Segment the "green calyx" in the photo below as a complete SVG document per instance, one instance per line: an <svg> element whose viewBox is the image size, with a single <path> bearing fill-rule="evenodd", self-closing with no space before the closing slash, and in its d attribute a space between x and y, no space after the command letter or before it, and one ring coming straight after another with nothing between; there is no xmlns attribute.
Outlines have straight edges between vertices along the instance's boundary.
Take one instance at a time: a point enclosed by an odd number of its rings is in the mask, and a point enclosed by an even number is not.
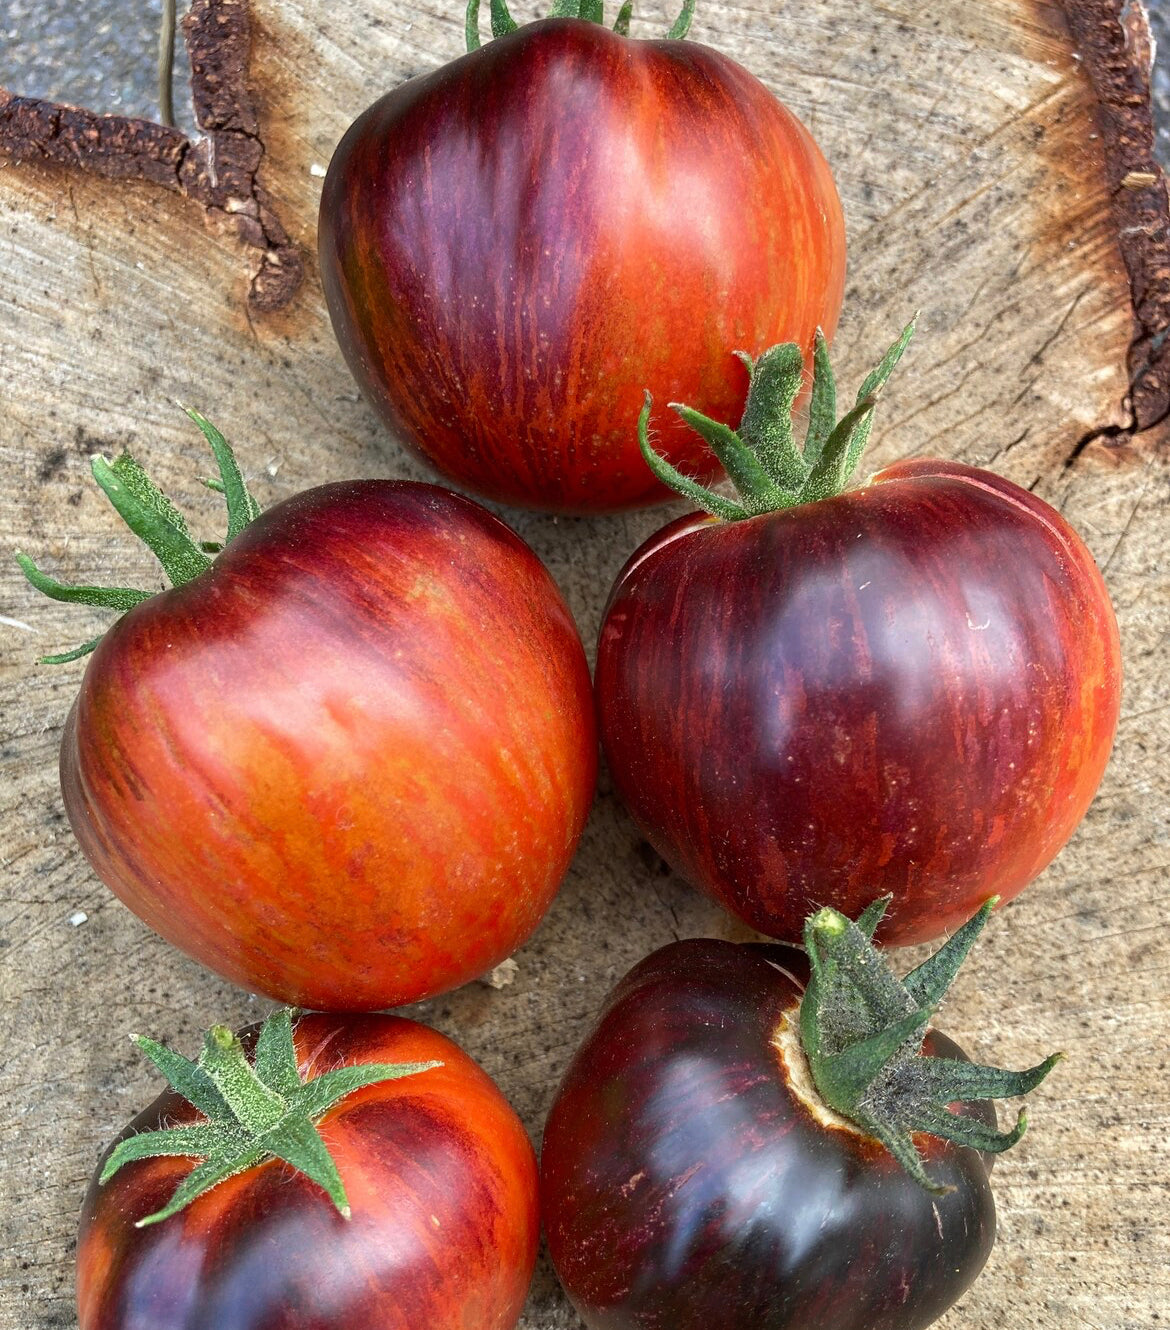
<svg viewBox="0 0 1170 1330"><path fill-rule="evenodd" d="M368 1085L415 1074L443 1065L438 1062L345 1065L302 1081L292 1036L292 1013L287 1007L267 1018L259 1032L251 1064L239 1040L227 1027L215 1026L207 1033L200 1057L193 1062L147 1038L134 1036L135 1045L158 1067L172 1087L204 1115L204 1122L136 1134L118 1144L108 1158L98 1181L103 1185L129 1161L162 1156L187 1156L203 1160L186 1176L164 1208L135 1222L139 1228L163 1221L222 1181L270 1159L281 1159L319 1185L345 1219L351 1216L345 1189L335 1164L314 1123L342 1098Z"/></svg>
<svg viewBox="0 0 1170 1330"><path fill-rule="evenodd" d="M652 400L648 391L638 422L639 445L644 459L658 480L721 520L740 520L831 497L843 490L856 469L869 437L873 412L882 389L912 337L916 325L913 319L860 387L854 406L837 421L837 391L825 338L819 329L815 338L808 425L803 445L798 447L793 426L793 407L804 383L804 358L796 343L776 345L756 359L745 353L736 353L749 370L749 391L738 432L680 403L669 406L700 435L715 454L735 487L737 499L726 498L684 475L652 448L648 434Z"/></svg>
<svg viewBox="0 0 1170 1330"><path fill-rule="evenodd" d="M1015 1072L949 1058L925 1056L920 1050L927 1025L998 900L991 898L939 951L899 981L871 940L891 897L873 903L854 923L832 908L821 909L806 921L804 939L812 974L799 1009L799 1034L816 1089L826 1105L886 1146L912 1177L931 1193L946 1191L929 1179L911 1134L919 1131L986 1152L999 1153L1016 1144L1027 1126L1023 1110L1011 1131L1000 1132L971 1117L951 1112L949 1103L1021 1096L1036 1087L1063 1055L1055 1054L1026 1071Z"/></svg>
<svg viewBox="0 0 1170 1330"><path fill-rule="evenodd" d="M155 484L129 453L124 452L111 464L102 457L94 457L91 464L95 480L133 532L153 551L172 586L183 585L211 567L211 556L259 515L260 508L247 488L233 451L223 435L198 412L184 408L211 446L220 475L203 483L224 495L229 519L224 543L195 543L179 510ZM16 558L31 585L52 599L125 612L155 593L143 590L62 584L41 571L26 554L17 551ZM67 653L40 658L42 663L55 664L76 660L92 651L100 640L100 636Z"/></svg>
<svg viewBox="0 0 1170 1330"><path fill-rule="evenodd" d="M552 0L547 18L575 18L599 24L604 24L604 0ZM516 30L518 26L512 17L505 0L490 0L490 16L492 37L498 38ZM479 31L480 0L468 0L465 18L465 34L468 53L480 48L481 43ZM693 16L696 0L684 0L681 12L667 34L668 39L681 40L687 36ZM613 31L621 36L628 36L634 0L625 0L614 22Z"/></svg>

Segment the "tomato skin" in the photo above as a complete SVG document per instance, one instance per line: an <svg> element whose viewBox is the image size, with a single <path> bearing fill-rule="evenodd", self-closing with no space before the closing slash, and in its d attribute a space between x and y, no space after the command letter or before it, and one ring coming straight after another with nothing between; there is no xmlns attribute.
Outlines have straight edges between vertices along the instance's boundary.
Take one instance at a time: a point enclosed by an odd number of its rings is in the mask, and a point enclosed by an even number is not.
<svg viewBox="0 0 1170 1330"><path fill-rule="evenodd" d="M954 463L910 460L885 469L865 489L734 524L685 517L655 535L631 558L612 592L600 638L596 676L603 745L619 793L649 840L677 871L755 928L774 937L798 941L805 916L824 903L853 916L878 896L894 893L878 937L899 945L935 939L959 926L991 894L1011 899L1047 865L1071 835L1095 793L1109 756L1119 714L1121 671L1117 627L1104 583L1084 544L1058 514L1035 496L988 472Z"/></svg>
<svg viewBox="0 0 1170 1330"><path fill-rule="evenodd" d="M319 487L266 511L228 546L206 574L138 605L109 631L92 658L62 742L61 773L65 805L79 842L100 877L131 909L171 942L230 980L293 1005L341 1010L375 1010L443 991L483 973L524 942L542 918L570 862L590 805L597 761L593 701L585 656L571 616L546 570L519 537L472 501L428 485L370 480Z"/></svg>
<svg viewBox="0 0 1170 1330"><path fill-rule="evenodd" d="M802 958L794 951L784 973L753 949L707 938L664 946L638 965L617 985L567 1071L547 1121L541 1155L541 1201L550 1252L558 1274L589 1330L741 1330L922 1330L952 1304L983 1267L994 1240L994 1209L984 1159L976 1150L916 1136L931 1178L955 1189L935 1197L910 1178L879 1143L848 1129L822 1126L792 1092L772 1038L782 1016L801 999ZM963 1056L950 1041L932 1031L926 1050L938 1056ZM986 1104L961 1106L988 1121Z"/></svg>
<svg viewBox="0 0 1170 1330"><path fill-rule="evenodd" d="M660 404L682 400L729 424L738 419L747 389L747 373L732 351L759 353L776 342L797 341L808 351L818 324L831 336L844 292L844 228L841 207L827 165L807 131L753 76L723 55L691 41L632 41L589 21L549 20L530 24L388 94L362 114L345 135L330 165L320 208L319 249L324 287L338 340L356 379L395 435L443 474L488 497L522 506L581 513L625 508L670 498L641 460L634 426L647 388ZM689 475L712 477L712 456L672 413L655 415L656 444Z"/></svg>
<svg viewBox="0 0 1170 1330"><path fill-rule="evenodd" d="M279 1161L270 1161L219 1184L172 1218L141 1230L133 1222L158 1208L196 1163L190 1159L162 1158L128 1163L104 1186L92 1181L83 1206L78 1251L79 1330L417 1330L508 1330L519 1318L534 1267L539 1229L536 1164L532 1147L518 1118L488 1076L449 1039L412 1021L390 1016L343 1018L312 1015L295 1022L294 1038L304 1075L351 1063L441 1060L444 1066L363 1089L345 1098L320 1120L320 1130L345 1183L354 1214L345 1221L317 1185ZM201 1115L169 1089L133 1121L125 1134L198 1120Z"/></svg>

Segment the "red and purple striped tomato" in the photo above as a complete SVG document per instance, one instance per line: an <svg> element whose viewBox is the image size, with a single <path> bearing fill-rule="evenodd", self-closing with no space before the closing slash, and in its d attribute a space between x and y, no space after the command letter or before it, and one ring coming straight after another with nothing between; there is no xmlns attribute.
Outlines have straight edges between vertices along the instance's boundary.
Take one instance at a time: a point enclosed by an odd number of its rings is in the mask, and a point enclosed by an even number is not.
<svg viewBox="0 0 1170 1330"><path fill-rule="evenodd" d="M936 938L960 925L990 894L1011 899L1053 859L1084 815L1104 772L1118 720L1121 674L1118 632L1105 585L1084 543L1058 513L1034 495L987 471L954 463L917 460L889 466L862 489L739 522L689 516L662 529L629 560L612 593L600 637L596 676L603 744L616 788L649 840L677 871L755 928L774 937L798 941L805 916L822 903L851 916L887 892L894 896L878 936L901 945Z"/></svg>
<svg viewBox="0 0 1170 1330"><path fill-rule="evenodd" d="M843 295L845 246L842 210L828 167L808 132L751 73L708 47L681 40L630 40L588 20L552 19L527 25L387 94L357 119L332 157L320 209L319 250L325 292L341 348L360 385L397 437L446 476L491 498L523 506L573 512L609 511L659 501L669 496L640 457L634 425L647 388L661 401L682 400L723 421L738 419L749 379L734 350L756 353L781 340L810 349L817 326L832 332ZM706 448L671 415L656 420L658 447L687 473L710 477L718 470Z"/></svg>
<svg viewBox="0 0 1170 1330"><path fill-rule="evenodd" d="M194 1158L149 1158L126 1164L106 1184L91 1183L82 1211L77 1263L77 1289L81 1330L265 1330L278 1326L314 1330L509 1330L519 1318L534 1267L539 1230L536 1162L524 1127L490 1078L449 1039L415 1022L392 1016L336 1017L308 1015L294 1023L294 1040L302 1075L309 1078L348 1064L440 1061L425 1073L376 1083L347 1096L322 1116L317 1126L343 1180L353 1215L344 1219L321 1188L277 1158L251 1167L221 1182L164 1222L138 1229L134 1222L159 1209L196 1165ZM124 1135L201 1121L201 1115L182 1097L169 1089L132 1122Z"/></svg>
<svg viewBox="0 0 1170 1330"><path fill-rule="evenodd" d="M326 484L265 511L229 542L205 573L134 606L103 638L91 660L62 742L61 769L65 806L79 842L100 877L135 913L176 946L241 986L299 1006L331 1010L379 1010L449 989L487 971L527 939L544 915L574 853L592 798L596 765L595 721L587 663L573 620L548 572L520 538L476 503L433 486L385 480Z"/></svg>

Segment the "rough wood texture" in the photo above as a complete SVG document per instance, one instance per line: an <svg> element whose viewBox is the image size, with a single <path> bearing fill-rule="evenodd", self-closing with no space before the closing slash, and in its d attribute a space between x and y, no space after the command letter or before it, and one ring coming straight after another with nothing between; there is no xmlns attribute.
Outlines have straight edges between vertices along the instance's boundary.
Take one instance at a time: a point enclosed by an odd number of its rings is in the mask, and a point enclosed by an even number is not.
<svg viewBox="0 0 1170 1330"><path fill-rule="evenodd" d="M923 310L919 338L881 408L872 465L927 451L988 465L1046 496L1082 530L1107 575L1121 623L1128 677L1118 749L1097 802L1070 847L995 925L949 1000L945 1023L977 1055L1020 1065L1057 1046L1070 1057L1035 1097L1032 1133L995 1170L1001 1239L985 1273L944 1327L1148 1330L1166 1316L1165 1271L1170 1265L1170 1123L1165 1086L1168 942L1158 928L1170 839L1170 720L1163 662L1170 621L1164 530L1170 503L1163 348L1168 303L1165 187L1149 156L1141 10L1110 0L891 1L879 6L704 0L692 35L742 60L806 119L835 167L848 214L852 275L836 355L849 385L916 306ZM461 52L462 16L454 0L363 5L347 0L258 0L249 76L258 112L264 201L307 261L304 287L276 313L248 305L256 259L221 212L142 180L112 180L35 160L0 167L0 453L9 478L0 510L0 547L25 547L61 578L136 583L147 565L87 479L87 455L130 445L212 534L219 502L195 483L208 467L200 440L172 402L197 404L235 440L263 504L335 475L422 474L384 435L352 385L328 328L312 258L320 170L349 120L383 89ZM37 667L34 655L70 646L99 630L100 615L41 602L10 567L1 613L4 1104L1 1326L17 1330L72 1326L72 1234L83 1185L104 1143L156 1089L124 1036L143 1029L191 1051L209 1021L253 1019L263 1005L204 973L148 933L90 874L65 827L56 784L56 745L82 666ZM677 936L737 930L647 855L604 782L584 844L554 909L502 989L476 984L417 1010L460 1041L500 1082L536 1137L562 1067L607 987L646 951ZM506 514L551 566L590 642L610 581L629 551L667 515L662 511L586 522ZM566 1330L578 1323L542 1264L523 1324L527 1330ZM647 0L635 30L655 34L674 16Z"/></svg>
<svg viewBox="0 0 1170 1330"><path fill-rule="evenodd" d="M248 294L249 307L260 314L285 307L299 289L304 275L303 259L276 216L257 173L265 151L259 135L259 119L248 71L252 32L248 5L242 0L195 0L182 24L192 71L190 95L201 136L195 143L173 127L22 97L0 90L0 150L10 161L53 165L109 179L146 181L183 194L212 215L234 223L241 241L261 254Z"/></svg>

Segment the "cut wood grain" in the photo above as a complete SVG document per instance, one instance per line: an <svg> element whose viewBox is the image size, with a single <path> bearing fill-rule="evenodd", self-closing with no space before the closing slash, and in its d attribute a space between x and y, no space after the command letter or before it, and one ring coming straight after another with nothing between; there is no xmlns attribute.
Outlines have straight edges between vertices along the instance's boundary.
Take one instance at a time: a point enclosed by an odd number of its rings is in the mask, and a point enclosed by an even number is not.
<svg viewBox="0 0 1170 1330"><path fill-rule="evenodd" d="M1161 927L1170 854L1170 708L1163 665L1170 628L1166 525L1170 510L1165 335L1169 321L1166 189L1150 154L1147 54L1140 7L1115 1L899 0L846 7L819 0L706 0L691 34L742 61L806 120L835 166L852 244L847 304L835 347L841 380L848 389L917 307L921 332L880 408L871 466L929 451L989 466L1044 495L1080 528L1105 571L1121 623L1128 679L1116 756L1088 819L1056 864L993 925L948 1002L945 1023L975 1055L1015 1066L1062 1046L1070 1057L1035 1096L1032 1132L995 1169L1001 1238L985 1275L941 1325L949 1330L1151 1330L1166 1313L1165 1272L1170 1266L1170 1116L1165 1073L1169 947ZM199 191L145 178L114 179L22 149L0 163L0 457L9 480L0 503L0 547L25 548L60 578L140 584L147 566L88 479L87 456L130 446L212 537L220 502L197 485L208 459L174 399L198 405L233 438L262 504L334 476L425 475L385 434L354 388L331 336L312 257L321 171L350 119L386 88L462 53L460 0L255 0L245 87L256 114L254 185L305 268L303 284L284 301L250 302L261 246ZM83 666L37 667L35 655L69 647L100 630L101 615L40 601L11 566L0 613L4 780L0 793L4 1020L0 1328L71 1327L73 1229L84 1183L103 1145L155 1090L124 1036L143 1029L191 1051L209 1022L252 1020L265 1008L165 947L96 882L70 838L56 787L56 746ZM648 854L605 782L566 887L504 988L475 984L416 1010L461 1042L496 1077L536 1138L561 1070L608 987L647 951L679 935L743 935ZM586 521L503 513L548 562L591 643L612 576L671 509ZM525 1330L568 1330L578 1322L542 1264L523 1323ZM674 14L649 1L634 22L638 36L663 32ZM197 13L238 12L240 0L206 0ZM517 19L536 17L535 3L515 4Z"/></svg>

